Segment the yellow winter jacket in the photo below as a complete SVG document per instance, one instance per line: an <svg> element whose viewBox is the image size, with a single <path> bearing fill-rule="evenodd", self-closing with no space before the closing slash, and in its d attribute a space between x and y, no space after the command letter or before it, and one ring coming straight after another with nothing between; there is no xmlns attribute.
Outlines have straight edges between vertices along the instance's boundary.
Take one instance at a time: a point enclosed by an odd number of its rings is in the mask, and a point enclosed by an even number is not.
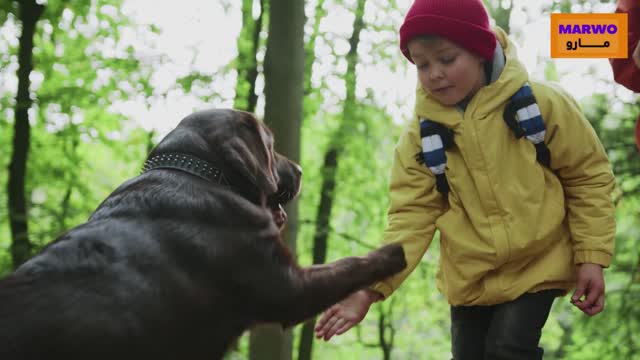
<svg viewBox="0 0 640 360"><path fill-rule="evenodd" d="M415 116L402 134L396 147L391 176L388 226L384 234L384 243L401 243L409 266L402 272L371 287L388 297L415 268L430 245L436 229L440 231L440 264L437 280L438 288L452 305L491 305L512 300L524 293L554 288L569 291L575 286L575 264L592 263L608 266L611 261L615 228L614 209L610 194L614 188L614 178L605 152L594 131L574 100L559 88L529 80L525 68L516 58L515 49L501 29L495 29L496 34L504 50L506 61L499 79L480 89L462 113L454 107L441 105L419 86L417 93ZM534 145L523 137L517 140L502 118L504 109L511 96L528 80L531 85L547 129L545 141L551 153L551 169L537 163ZM446 176L451 186L447 204L436 189L434 176L426 166L417 162L414 156L422 151L419 124L419 118L427 118L453 129L455 145L447 151Z"/></svg>

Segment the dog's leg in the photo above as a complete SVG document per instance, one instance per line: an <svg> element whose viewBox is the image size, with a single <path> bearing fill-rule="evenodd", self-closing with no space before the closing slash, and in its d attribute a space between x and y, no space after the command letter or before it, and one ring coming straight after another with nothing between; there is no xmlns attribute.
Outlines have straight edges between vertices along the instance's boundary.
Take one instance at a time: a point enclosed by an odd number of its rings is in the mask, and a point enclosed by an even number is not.
<svg viewBox="0 0 640 360"><path fill-rule="evenodd" d="M363 257L350 257L341 259L325 265L318 265L289 272L288 277L280 285L271 288L272 293L268 297L270 301L264 304L266 308L261 312L264 317L260 321L278 322L287 327L304 321L343 299L356 290L370 285L400 271L406 267L404 252L401 246L397 244L391 244L374 251Z"/></svg>

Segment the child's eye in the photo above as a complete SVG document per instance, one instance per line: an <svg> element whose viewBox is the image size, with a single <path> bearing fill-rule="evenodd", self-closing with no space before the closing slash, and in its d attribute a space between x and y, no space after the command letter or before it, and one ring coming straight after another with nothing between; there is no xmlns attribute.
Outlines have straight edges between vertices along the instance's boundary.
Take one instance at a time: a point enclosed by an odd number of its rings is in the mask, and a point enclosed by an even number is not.
<svg viewBox="0 0 640 360"><path fill-rule="evenodd" d="M426 70L428 68L428 64L416 64L417 69L420 70Z"/></svg>
<svg viewBox="0 0 640 360"><path fill-rule="evenodd" d="M455 57L450 57L442 58L441 61L443 64L449 64L455 61L456 57L454 56Z"/></svg>

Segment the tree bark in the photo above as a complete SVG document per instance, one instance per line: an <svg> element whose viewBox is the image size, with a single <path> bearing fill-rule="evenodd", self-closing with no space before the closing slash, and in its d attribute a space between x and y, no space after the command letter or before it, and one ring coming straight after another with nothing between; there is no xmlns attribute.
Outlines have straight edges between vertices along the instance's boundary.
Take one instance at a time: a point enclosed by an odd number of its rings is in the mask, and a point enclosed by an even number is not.
<svg viewBox="0 0 640 360"><path fill-rule="evenodd" d="M269 7L269 32L264 64L265 88L265 112L264 121L272 130L276 139L275 150L298 163L300 158L300 136L302 117L304 70L304 0L271 0ZM292 356L292 335L290 329L283 331L279 325L268 325L253 328L250 338L250 360L290 360ZM288 223L282 235L292 254L295 254L298 216L296 200L285 207L288 214Z"/></svg>
<svg viewBox="0 0 640 360"><path fill-rule="evenodd" d="M313 245L313 258L314 264L323 264L326 260L327 244L337 176L338 166L342 148L346 138L352 134L357 122L355 117L356 111L356 66L358 62L358 47L360 40L360 34L364 26L364 8L366 0L358 0L352 34L349 41L350 47L347 57L348 66L345 78L346 95L343 116L339 128L333 135L323 161L322 174L321 196L317 214ZM298 360L310 360L312 356L315 323L317 319L313 318L305 323L302 330L298 354Z"/></svg>
<svg viewBox="0 0 640 360"><path fill-rule="evenodd" d="M320 23L322 19L326 14L324 7L325 0L318 0L315 9L315 14L314 18L313 29L305 46L305 65L304 88L304 92L305 96L310 94L312 92L311 81L313 64L315 61L315 46L319 33Z"/></svg>
<svg viewBox="0 0 640 360"><path fill-rule="evenodd" d="M252 65L247 74L247 79L249 83L248 102L247 111L254 112L257 104L258 96L256 92L256 81L258 74L258 62L257 55L260 43L260 34L262 30L263 18L267 16L266 7L266 0L260 0L260 13L257 20L255 22L253 37L253 50Z"/></svg>
<svg viewBox="0 0 640 360"><path fill-rule="evenodd" d="M28 111L33 103L30 94L30 75L33 69L33 60L34 38L37 23L44 10L44 6L37 4L35 0L19 0L19 17L22 28L19 40L18 67L17 73L18 81L18 87L16 97L13 149L8 170L9 174L8 185L8 204L9 218L12 240L10 249L14 270L31 256L32 245L29 239L28 228L28 219L27 198L25 194L28 156L30 144L30 128Z"/></svg>
<svg viewBox="0 0 640 360"><path fill-rule="evenodd" d="M262 29L263 17L265 14L265 0L260 0L260 13L257 19L252 18L254 0L242 0L242 30L237 42L238 46L237 71L238 74L236 88L236 93L234 103L234 108L245 110L254 113L258 97L255 91L258 72L258 65L257 54L259 47L260 38L259 36Z"/></svg>
<svg viewBox="0 0 640 360"><path fill-rule="evenodd" d="M393 303L387 307L388 312L385 312L385 309L381 307L379 312L378 327L378 335L379 345L381 349L383 356L383 360L392 360L392 352L394 345L395 335L396 331L392 323L393 315Z"/></svg>

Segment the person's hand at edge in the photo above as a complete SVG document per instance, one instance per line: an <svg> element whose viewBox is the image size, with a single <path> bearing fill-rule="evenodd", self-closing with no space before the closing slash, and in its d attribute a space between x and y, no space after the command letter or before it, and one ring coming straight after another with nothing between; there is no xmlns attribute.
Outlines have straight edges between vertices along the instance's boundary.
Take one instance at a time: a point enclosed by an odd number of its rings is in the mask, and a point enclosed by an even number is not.
<svg viewBox="0 0 640 360"><path fill-rule="evenodd" d="M640 69L640 41L639 41L636 46L634 51L632 54L632 58L637 68Z"/></svg>

